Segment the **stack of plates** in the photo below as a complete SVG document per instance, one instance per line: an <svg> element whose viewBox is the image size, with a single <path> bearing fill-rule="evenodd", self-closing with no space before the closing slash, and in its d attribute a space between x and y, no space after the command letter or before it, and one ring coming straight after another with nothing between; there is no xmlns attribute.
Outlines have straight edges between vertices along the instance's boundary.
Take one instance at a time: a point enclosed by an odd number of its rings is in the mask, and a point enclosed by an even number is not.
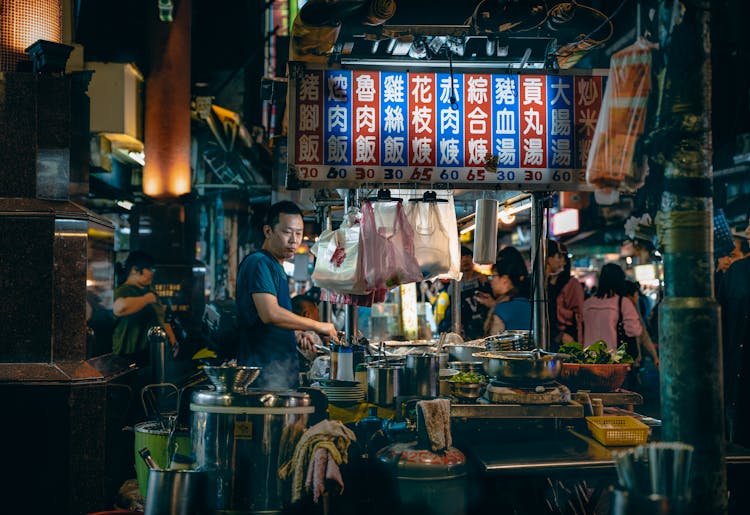
<svg viewBox="0 0 750 515"><path fill-rule="evenodd" d="M363 402L366 396L366 391L359 382L351 381L329 380L322 380L312 385L323 390L326 394L330 403L335 404L351 404Z"/></svg>

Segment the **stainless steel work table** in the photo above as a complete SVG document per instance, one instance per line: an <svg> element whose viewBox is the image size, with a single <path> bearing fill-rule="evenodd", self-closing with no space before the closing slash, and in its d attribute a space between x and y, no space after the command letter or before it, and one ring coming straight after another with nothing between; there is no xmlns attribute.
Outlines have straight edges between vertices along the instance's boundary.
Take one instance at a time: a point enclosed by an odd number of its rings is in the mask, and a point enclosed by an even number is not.
<svg viewBox="0 0 750 515"><path fill-rule="evenodd" d="M584 474L594 471L615 474L612 452L622 447L606 447L591 437L570 429L560 431L553 437L548 440L467 443L462 450L477 464L481 473L488 476L506 476L535 475L552 476L560 474L579 473ZM726 461L728 466L750 466L750 450L730 443L727 447Z"/></svg>

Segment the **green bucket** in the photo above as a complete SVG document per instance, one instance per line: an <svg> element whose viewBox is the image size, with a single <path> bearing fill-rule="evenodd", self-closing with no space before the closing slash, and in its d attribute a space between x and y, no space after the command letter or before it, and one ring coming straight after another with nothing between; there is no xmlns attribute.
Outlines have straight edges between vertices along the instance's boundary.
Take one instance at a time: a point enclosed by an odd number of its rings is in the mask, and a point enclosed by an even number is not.
<svg viewBox="0 0 750 515"><path fill-rule="evenodd" d="M165 469L169 466L167 451L169 432L161 427L158 422L148 421L135 424L135 439L134 450L136 475L141 495L145 498L148 484L148 469L137 451L146 447L160 468ZM192 446L188 429L177 429L174 434L174 452L190 456Z"/></svg>

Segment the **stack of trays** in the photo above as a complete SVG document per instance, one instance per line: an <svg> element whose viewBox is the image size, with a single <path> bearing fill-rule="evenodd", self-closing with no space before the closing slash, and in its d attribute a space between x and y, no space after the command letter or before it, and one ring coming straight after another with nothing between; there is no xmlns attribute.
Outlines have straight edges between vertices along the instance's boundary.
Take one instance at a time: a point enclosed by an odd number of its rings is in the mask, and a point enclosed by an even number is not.
<svg viewBox="0 0 750 515"><path fill-rule="evenodd" d="M342 404L349 405L365 401L366 391L360 383L355 381L327 380L322 380L311 385L322 390L326 393L329 402L333 404Z"/></svg>

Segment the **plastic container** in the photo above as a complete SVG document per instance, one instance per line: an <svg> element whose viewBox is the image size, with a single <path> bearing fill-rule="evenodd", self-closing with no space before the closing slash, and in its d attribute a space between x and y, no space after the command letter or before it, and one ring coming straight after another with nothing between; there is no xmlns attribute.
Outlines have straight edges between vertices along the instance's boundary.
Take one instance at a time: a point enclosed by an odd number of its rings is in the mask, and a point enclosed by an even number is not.
<svg viewBox="0 0 750 515"><path fill-rule="evenodd" d="M649 427L631 416L590 416L586 418L588 428L596 439L601 443L608 446L632 446L645 444L651 431Z"/></svg>

